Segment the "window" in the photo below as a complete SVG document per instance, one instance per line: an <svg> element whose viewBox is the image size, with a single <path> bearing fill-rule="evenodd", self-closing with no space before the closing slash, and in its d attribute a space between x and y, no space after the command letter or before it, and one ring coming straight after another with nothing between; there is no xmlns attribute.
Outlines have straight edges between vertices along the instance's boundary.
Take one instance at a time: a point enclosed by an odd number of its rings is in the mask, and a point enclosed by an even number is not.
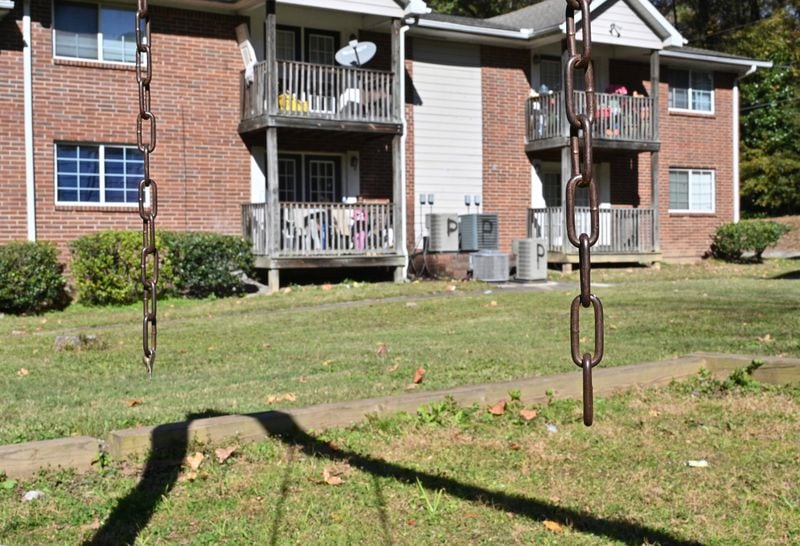
<svg viewBox="0 0 800 546"><path fill-rule="evenodd" d="M301 56L300 37L300 29L296 27L282 26L278 26L276 32L276 59L286 61L295 61L300 60Z"/></svg>
<svg viewBox="0 0 800 546"><path fill-rule="evenodd" d="M339 34L335 32L309 29L305 29L305 53L306 61L310 63L330 65L335 64L335 54L339 47Z"/></svg>
<svg viewBox="0 0 800 546"><path fill-rule="evenodd" d="M143 176L143 155L135 147L119 146L91 145L56 144L56 199L58 203L80 204L133 205L138 203L138 185Z"/></svg>
<svg viewBox="0 0 800 546"><path fill-rule="evenodd" d="M547 207L559 207L562 205L561 182L561 176L559 172L545 172L543 182L543 194L545 201ZM588 192L588 188L582 187L577 187L575 194L575 206L582 207L589 207Z"/></svg>
<svg viewBox="0 0 800 546"><path fill-rule="evenodd" d="M670 169L669 174L669 211L690 212L714 212L714 200L715 190L714 171L710 170L676 169Z"/></svg>
<svg viewBox="0 0 800 546"><path fill-rule="evenodd" d="M540 84L546 86L551 91L560 91L562 88L562 69L560 60L542 59L540 65Z"/></svg>
<svg viewBox="0 0 800 546"><path fill-rule="evenodd" d="M135 63L136 50L135 31L135 10L127 8L68 2L56 2L54 12L54 52L56 56L124 63Z"/></svg>
<svg viewBox="0 0 800 546"><path fill-rule="evenodd" d="M714 113L714 93L713 78L711 73L688 70L670 69L669 74L669 109Z"/></svg>
<svg viewBox="0 0 800 546"><path fill-rule="evenodd" d="M342 194L341 156L329 156L289 154L280 153L278 161L279 199L283 202L337 202L341 200Z"/></svg>

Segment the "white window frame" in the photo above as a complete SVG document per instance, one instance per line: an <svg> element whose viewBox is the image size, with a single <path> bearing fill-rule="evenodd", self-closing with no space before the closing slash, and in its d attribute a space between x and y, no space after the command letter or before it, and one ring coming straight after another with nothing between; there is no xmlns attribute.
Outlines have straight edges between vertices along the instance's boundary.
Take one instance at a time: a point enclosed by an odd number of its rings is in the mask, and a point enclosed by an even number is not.
<svg viewBox="0 0 800 546"><path fill-rule="evenodd" d="M713 71L696 70L685 68L670 68L671 71L682 71L688 73L689 85L687 89L688 97L689 108L682 108L674 107L670 104L668 108L670 112L686 113L690 113L710 116L715 114L715 80ZM694 74L702 74L709 75L711 80L710 103L710 110L702 110L694 108L694 98L693 100L694 89L692 84ZM671 86L668 78L668 104L671 100Z"/></svg>
<svg viewBox="0 0 800 546"><path fill-rule="evenodd" d="M112 207L130 209L134 209L138 208L138 201L130 203L126 202L122 203L118 202L107 202L105 194L106 190L105 153L106 147L115 148L123 148L131 150L139 150L135 145L119 144L105 144L78 142L55 142L53 148L53 168L54 178L53 176L54 201L57 206L82 207L92 208L93 207ZM99 184L98 191L100 196L100 200L96 202L68 201L61 201L58 197L58 177L59 173L58 166L58 146L73 146L98 147L98 157L99 165L98 170ZM149 207L149 188L145 188L145 204Z"/></svg>
<svg viewBox="0 0 800 546"><path fill-rule="evenodd" d="M686 172L688 175L688 184L687 189L688 193L687 200L689 204L689 209L675 209L671 208L671 203L669 203L669 213L690 214L715 214L716 202L716 174L714 169L677 168L670 168L668 171L668 181L672 173L681 172ZM693 209L691 199L692 193L691 188L692 186L693 174L711 174L711 208L701 210ZM669 192L671 192L671 186L668 193L668 201L669 199Z"/></svg>
<svg viewBox="0 0 800 546"><path fill-rule="evenodd" d="M134 59L129 61L106 60L104 57L104 48L100 17L102 8L105 7L128 10L135 16L136 11L127 5L113 4L109 3L87 2L72 0L67 0L62 3L82 4L93 5L96 7L97 31L97 58L80 57L57 55L56 32L55 17L56 3L59 0L54 0L51 6L51 14L52 28L51 32L52 52L52 58L60 60L77 61L82 62L111 64L125 66L135 66L137 53L134 53ZM143 64L146 66L146 57ZM131 28L135 28L134 24Z"/></svg>
<svg viewBox="0 0 800 546"><path fill-rule="evenodd" d="M307 181L306 163L309 156L323 158L338 158L339 164L339 169L337 174L340 182L340 188L341 197L345 197L345 193L347 178L347 154L326 152L283 150L279 150L278 153L279 158L288 156L299 159L299 170L295 173L299 179L300 185L301 201L295 202L315 202L306 200L309 198L306 185ZM334 203L340 202L338 201L331 201Z"/></svg>

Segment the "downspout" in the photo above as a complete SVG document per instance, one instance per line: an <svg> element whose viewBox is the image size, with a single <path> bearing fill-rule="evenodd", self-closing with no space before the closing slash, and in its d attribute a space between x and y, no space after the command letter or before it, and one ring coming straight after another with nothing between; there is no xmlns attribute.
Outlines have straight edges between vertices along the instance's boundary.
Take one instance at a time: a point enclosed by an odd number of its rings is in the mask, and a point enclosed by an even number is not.
<svg viewBox="0 0 800 546"><path fill-rule="evenodd" d="M406 57L405 34L411 27L407 24L403 24L399 30L400 51L399 56L399 83L400 95L398 99L402 105L402 132L400 142L400 175L401 193L402 197L400 205L401 229L399 240L401 244L404 261L403 278L408 278L409 256L407 238L407 204L406 161L407 128L406 109L406 92L405 63Z"/></svg>
<svg viewBox="0 0 800 546"><path fill-rule="evenodd" d="M740 158L740 144L739 105L740 101L739 92L739 81L744 78L754 73L757 69L756 65L751 65L744 74L738 76L734 79L732 96L732 108L733 128L732 135L733 161L732 169L733 217L734 222L740 221L740 172L739 164Z"/></svg>
<svg viewBox="0 0 800 546"><path fill-rule="evenodd" d="M27 240L36 241L36 218L35 195L34 160L33 121L32 59L31 24L31 9L30 0L24 0L23 9L23 39L24 43L23 58L24 113L24 131L26 187Z"/></svg>

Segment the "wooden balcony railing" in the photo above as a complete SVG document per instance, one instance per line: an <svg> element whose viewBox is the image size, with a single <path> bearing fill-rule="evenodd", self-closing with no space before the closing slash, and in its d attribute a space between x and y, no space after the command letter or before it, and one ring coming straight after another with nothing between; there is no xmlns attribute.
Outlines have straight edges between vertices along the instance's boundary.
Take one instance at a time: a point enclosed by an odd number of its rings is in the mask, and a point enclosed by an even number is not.
<svg viewBox="0 0 800 546"><path fill-rule="evenodd" d="M280 233L268 233L271 222L269 206L265 203L249 204L242 205L242 225L243 235L252 245L253 252L258 256L287 257L310 257L365 256L393 254L397 252L395 233L395 218L398 213L397 206L392 203L381 204L365 203L350 204L281 202L278 209ZM277 250L270 250L270 241L277 241Z"/></svg>
<svg viewBox="0 0 800 546"><path fill-rule="evenodd" d="M599 238L592 252L599 254L639 254L656 252L656 238L653 209L613 208L601 208L599 212ZM528 237L543 238L548 241L549 251L574 255L578 251L567 241L566 252L564 248L564 239L565 221L563 207L540 208L528 209ZM590 233L590 213L588 207L576 207L576 231Z"/></svg>
<svg viewBox="0 0 800 546"><path fill-rule="evenodd" d="M649 97L640 97L602 93L596 93L596 107L592 135L596 139L648 142L655 142L659 139L655 129L653 103L653 99ZM569 127L564 108L564 91L543 94L527 101L527 136L529 142L551 138L567 136ZM586 110L586 94L581 91L575 91L575 106L578 113Z"/></svg>
<svg viewBox="0 0 800 546"><path fill-rule="evenodd" d="M267 74L270 63L262 62L255 65L252 80L248 82L243 71L241 78L241 119L245 121L265 115L273 115L352 122L400 123L394 87L394 74L387 71L289 61L276 61L275 76L277 80L277 92L270 96Z"/></svg>

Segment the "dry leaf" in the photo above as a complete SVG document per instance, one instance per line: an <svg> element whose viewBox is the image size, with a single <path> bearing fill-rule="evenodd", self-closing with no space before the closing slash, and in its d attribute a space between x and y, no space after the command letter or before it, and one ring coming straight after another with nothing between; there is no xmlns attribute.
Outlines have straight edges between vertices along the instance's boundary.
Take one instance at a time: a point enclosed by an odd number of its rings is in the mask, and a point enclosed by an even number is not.
<svg viewBox="0 0 800 546"><path fill-rule="evenodd" d="M262 343L261 347L264 349L270 349L272 347L270 343Z"/></svg>
<svg viewBox="0 0 800 546"><path fill-rule="evenodd" d="M408 302L406 303L406 307L416 307L418 305L417 303L412 301L413 302Z"/></svg>
<svg viewBox="0 0 800 546"><path fill-rule="evenodd" d="M456 291L457 287L455 285L451 284L446 287L446 290L452 292Z"/></svg>
<svg viewBox="0 0 800 546"><path fill-rule="evenodd" d="M488 411L493 415L499 416L504 414L507 403L505 400L499 400L495 405L491 407Z"/></svg>
<svg viewBox="0 0 800 546"><path fill-rule="evenodd" d="M323 367L324 366L328 366L333 363L333 360L331 359L327 359L322 362Z"/></svg>
<svg viewBox="0 0 800 546"><path fill-rule="evenodd" d="M335 473L331 469L325 468L323 471L323 478L325 482L330 485L341 485L343 482L342 478Z"/></svg>
<svg viewBox="0 0 800 546"><path fill-rule="evenodd" d="M25 331L18 330L14 330L11 332L11 336L23 336L27 335L27 332Z"/></svg>
<svg viewBox="0 0 800 546"><path fill-rule="evenodd" d="M201 452L197 452L192 455L186 457L185 461L189 466L192 470L196 471L201 465L205 457Z"/></svg>
<svg viewBox="0 0 800 546"><path fill-rule="evenodd" d="M178 479L179 482L193 481L197 479L198 475L199 474L195 471L191 471L181 475Z"/></svg>
<svg viewBox="0 0 800 546"><path fill-rule="evenodd" d="M535 410L529 409L524 409L520 411L520 416L526 421L530 421L534 419L538 416L538 412Z"/></svg>
<svg viewBox="0 0 800 546"><path fill-rule="evenodd" d="M406 385L405 390L412 390L417 388L418 386L417 384L413 383Z"/></svg>
<svg viewBox="0 0 800 546"><path fill-rule="evenodd" d="M376 351L376 355L380 357L383 357L387 355L389 351L388 345L385 343L379 343L377 348Z"/></svg>
<svg viewBox="0 0 800 546"><path fill-rule="evenodd" d="M559 533L563 531L563 529L562 525L554 521L550 520L545 520L543 523L546 528L551 531L555 533Z"/></svg>
<svg viewBox="0 0 800 546"><path fill-rule="evenodd" d="M266 402L268 405L273 404L277 402L281 402L285 401L292 402L296 401L296 395L292 393L285 393L280 395L271 395L267 397Z"/></svg>
<svg viewBox="0 0 800 546"><path fill-rule="evenodd" d="M333 285L329 283L328 283L321 285L321 289L324 291L329 291L333 289Z"/></svg>
<svg viewBox="0 0 800 546"><path fill-rule="evenodd" d="M513 442L511 442L508 447L513 451L517 451L521 449L521 445L517 443Z"/></svg>
<svg viewBox="0 0 800 546"><path fill-rule="evenodd" d="M395 371L399 368L399 364L395 364L391 366L390 365L387 369L387 372L391 373Z"/></svg>
<svg viewBox="0 0 800 546"><path fill-rule="evenodd" d="M127 401L127 406L130 407L135 407L141 404L142 404L143 400L139 399L133 399Z"/></svg>
<svg viewBox="0 0 800 546"><path fill-rule="evenodd" d="M22 377L28 376L29 374L29 370L26 368L22 368L17 371L17 376Z"/></svg>
<svg viewBox="0 0 800 546"><path fill-rule="evenodd" d="M217 459L218 463L222 464L235 452L236 448L235 446L227 448L217 448L215 451L215 455Z"/></svg>
<svg viewBox="0 0 800 546"><path fill-rule="evenodd" d="M288 294L292 292L292 288L290 287L286 287L282 289L281 292L285 294Z"/></svg>
<svg viewBox="0 0 800 546"><path fill-rule="evenodd" d="M493 300L487 304L487 307L497 307L497 301Z"/></svg>
<svg viewBox="0 0 800 546"><path fill-rule="evenodd" d="M302 383L307 383L308 379L305 375L301 375L298 379L299 382Z"/></svg>
<svg viewBox="0 0 800 546"><path fill-rule="evenodd" d="M760 342L765 343L770 343L774 341L774 339L769 333L765 335L757 338Z"/></svg>
<svg viewBox="0 0 800 546"><path fill-rule="evenodd" d="M413 384L417 384L421 383L427 371L423 368L421 367L416 370L416 371L413 378Z"/></svg>

